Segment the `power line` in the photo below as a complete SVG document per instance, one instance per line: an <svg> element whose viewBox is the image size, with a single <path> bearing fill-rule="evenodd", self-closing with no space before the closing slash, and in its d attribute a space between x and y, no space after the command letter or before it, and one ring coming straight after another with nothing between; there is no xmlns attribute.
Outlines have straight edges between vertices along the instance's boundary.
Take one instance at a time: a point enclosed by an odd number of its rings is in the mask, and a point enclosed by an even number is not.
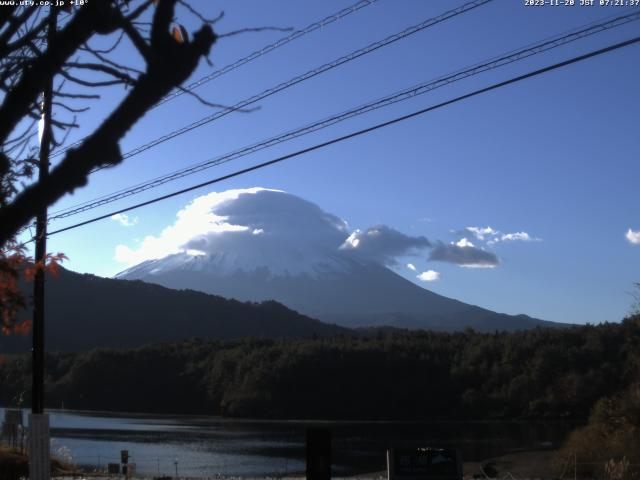
<svg viewBox="0 0 640 480"><path fill-rule="evenodd" d="M123 159L129 158L174 138L225 116L233 112L241 110L257 102L289 88L297 84L310 79L335 68L423 30L467 12L492 1L493 0L475 0L459 7L445 12L439 16L431 18L411 27L354 51L331 62L324 64L305 73L239 102L232 106L210 115L155 139L123 154ZM93 171L97 171L108 167L100 167Z"/></svg>
<svg viewBox="0 0 640 480"><path fill-rule="evenodd" d="M201 86L242 66L275 50L295 40L337 21L374 3L379 0L359 0L358 2L309 25L277 40L276 42L267 45L223 67L208 74L180 89L168 94L155 104L152 109L157 107L185 93L192 91ZM81 144L87 137L85 137L52 154L51 157L56 157L72 148Z"/></svg>
<svg viewBox="0 0 640 480"><path fill-rule="evenodd" d="M51 232L48 235L53 235L74 229L118 214L123 213L192 191L207 186L263 168L343 141L369 133L374 131L424 114L481 94L554 70L631 45L640 42L640 36L557 63L509 79L429 107L375 125L343 136L338 137L256 165L183 189L103 215Z"/></svg>
<svg viewBox="0 0 640 480"><path fill-rule="evenodd" d="M239 111L257 102L342 65L416 33L488 3L494 0L475 0L454 9L449 10L438 16L426 20L418 24L354 51L331 62L322 65L290 79L253 96L239 102L232 106L207 116L155 139L123 154L122 159L127 159L139 154L171 139L200 127L234 112ZM108 166L92 169L91 174L109 167Z"/></svg>
<svg viewBox="0 0 640 480"><path fill-rule="evenodd" d="M161 99L155 106L158 106L179 96L189 91L191 91L243 65L299 38L334 22L348 15L372 4L378 0L362 0L338 12L328 16L321 20L313 23L302 29L296 31L291 34L280 39L273 43L253 52L247 56L240 59L189 84L181 90L177 90Z"/></svg>
<svg viewBox="0 0 640 480"><path fill-rule="evenodd" d="M56 212L51 216L50 220L66 218L151 189L186 176L226 163L261 150L328 127L343 121L426 93L449 84L529 57L606 30L624 25L630 22L640 19L640 10L599 23L594 22L561 36L557 35L508 53L485 61L438 78L403 90L352 109L234 151L148 181Z"/></svg>

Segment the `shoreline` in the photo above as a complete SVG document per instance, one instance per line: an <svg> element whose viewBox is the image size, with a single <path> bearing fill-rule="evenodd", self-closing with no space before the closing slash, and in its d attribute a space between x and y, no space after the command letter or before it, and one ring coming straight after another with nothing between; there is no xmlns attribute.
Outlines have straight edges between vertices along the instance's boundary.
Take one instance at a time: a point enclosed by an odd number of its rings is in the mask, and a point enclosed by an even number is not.
<svg viewBox="0 0 640 480"><path fill-rule="evenodd" d="M468 480L475 479L500 478L510 477L512 479L552 479L557 477L551 466L551 458L557 450L553 449L532 449L513 452L479 461L463 462L463 479ZM292 475L275 475L253 476L219 475L198 477L188 476L178 476L179 480L275 480L279 479L288 480L305 480L305 475L294 474ZM116 478L125 478L121 476L111 476L101 472L92 472L79 470L76 474L54 477L60 480L76 480L83 478L95 480L112 480ZM334 476L333 479L353 480L387 480L387 470L382 470L345 476ZM129 479L134 480L150 480L159 477L152 475L134 475ZM174 480L174 476L162 477Z"/></svg>
<svg viewBox="0 0 640 480"><path fill-rule="evenodd" d="M534 423L538 424L557 423L565 423L577 426L586 425L588 418L581 419L575 418L527 418L455 419L420 419L416 420L398 419L367 419L295 418L238 417L217 415L180 413L151 413L147 412L76 409L45 408L43 413L58 414L66 414L86 416L143 419L156 419L160 420L167 419L211 422L262 423L266 424L273 423L312 424L316 425L325 424L352 425L368 424L377 425L395 424L402 425L427 424L431 425L446 424L468 424L481 425L494 423L507 424L517 424ZM11 407L0 405L0 410L16 409L20 407ZM21 407L23 411L28 414L31 409L27 407Z"/></svg>

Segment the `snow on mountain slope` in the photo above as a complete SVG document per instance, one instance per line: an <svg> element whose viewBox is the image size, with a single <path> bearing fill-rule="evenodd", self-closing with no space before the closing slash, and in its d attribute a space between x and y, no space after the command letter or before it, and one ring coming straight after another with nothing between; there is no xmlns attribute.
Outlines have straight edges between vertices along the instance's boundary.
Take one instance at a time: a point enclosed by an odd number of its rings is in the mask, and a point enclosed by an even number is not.
<svg viewBox="0 0 640 480"><path fill-rule="evenodd" d="M240 300L258 301L274 299L306 315L347 326L387 325L410 328L458 329L469 326L483 330L528 328L547 323L524 316L512 316L496 313L433 293L405 279L387 267L395 258L432 247L431 242L423 237L411 237L385 226L374 227L364 232L351 232L343 220L298 197L280 191L255 188L210 194L199 198L179 213L176 223L164 230L160 236L146 239L137 251L122 246L119 254L131 263L140 262L115 276L122 279L137 279L177 289L192 289Z"/></svg>

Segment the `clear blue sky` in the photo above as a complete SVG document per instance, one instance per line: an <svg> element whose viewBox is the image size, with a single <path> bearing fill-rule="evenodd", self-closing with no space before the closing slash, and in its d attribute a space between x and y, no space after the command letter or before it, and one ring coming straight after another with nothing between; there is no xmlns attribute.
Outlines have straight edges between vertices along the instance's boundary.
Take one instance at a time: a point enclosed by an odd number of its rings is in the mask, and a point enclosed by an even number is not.
<svg viewBox="0 0 640 480"><path fill-rule="evenodd" d="M398 273L440 294L502 312L526 314L548 320L579 323L620 320L630 309L632 283L639 280L640 246L624 238L628 230L639 231L638 182L640 171L640 46L637 45L477 97L385 129L215 186L131 212L138 224L127 228L110 219L52 237L49 250L66 252L70 269L109 276L126 267L114 260L116 245L134 246L147 235L157 235L175 220L175 213L196 197L214 191L257 186L280 189L304 198L347 221L353 230L383 223L405 233L449 242L461 240L453 232L470 226L491 227L503 233L525 232L541 241L505 241L483 247L499 256L501 265L492 269L474 269L427 261L427 255L407 260L416 265L416 272L400 265ZM51 211L102 195L229 151L491 57L627 9L619 7L526 7L521 0L497 0L487 5L407 38L260 102L259 112L233 114L139 155L116 168L96 174L87 187L58 203ZM376 4L301 39L196 90L210 100L229 105L365 45L464 3L455 1L379 0ZM172 183L139 196L50 225L54 229L162 194L421 108L523 72L639 34L640 21L467 80L294 141ZM217 27L220 32L265 25L300 28L354 2L346 1L211 2L203 0L195 3L212 17L222 8L227 14ZM122 142L123 152L212 112L186 95L149 113ZM275 31L228 37L215 45L210 58L219 68L284 35ZM85 118L76 138L87 134L122 93L115 88ZM440 279L422 284L415 274L429 270L438 271ZM203 62L194 79L212 70ZM183 15L189 30L196 24ZM470 233L467 240L480 244ZM121 51L124 58L134 53Z"/></svg>

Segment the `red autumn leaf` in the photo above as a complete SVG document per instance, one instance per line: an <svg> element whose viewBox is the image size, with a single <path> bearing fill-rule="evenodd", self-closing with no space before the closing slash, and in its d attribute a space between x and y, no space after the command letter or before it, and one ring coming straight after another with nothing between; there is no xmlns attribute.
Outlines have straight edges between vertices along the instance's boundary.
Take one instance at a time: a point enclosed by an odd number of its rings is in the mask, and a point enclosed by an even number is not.
<svg viewBox="0 0 640 480"><path fill-rule="evenodd" d="M58 269L59 265L57 262L53 261L49 262L45 268L45 271L50 274L57 278L59 271Z"/></svg>
<svg viewBox="0 0 640 480"><path fill-rule="evenodd" d="M60 263L68 258L62 253L47 254L43 260L34 263L32 258L27 257L25 247L15 244L9 244L7 249L0 250L0 306L0 332L6 335L15 334L26 335L31 331L32 320L17 321L17 316L21 310L27 307L27 300L18 283L21 271L27 281L32 281L37 271L43 271L55 276L59 272Z"/></svg>
<svg viewBox="0 0 640 480"><path fill-rule="evenodd" d="M33 281L37 268L34 266L30 266L26 268L25 267L24 274L25 280L29 282Z"/></svg>
<svg viewBox="0 0 640 480"><path fill-rule="evenodd" d="M13 327L13 331L17 334L22 335L28 335L30 331L32 323L32 321L28 319L18 323Z"/></svg>

